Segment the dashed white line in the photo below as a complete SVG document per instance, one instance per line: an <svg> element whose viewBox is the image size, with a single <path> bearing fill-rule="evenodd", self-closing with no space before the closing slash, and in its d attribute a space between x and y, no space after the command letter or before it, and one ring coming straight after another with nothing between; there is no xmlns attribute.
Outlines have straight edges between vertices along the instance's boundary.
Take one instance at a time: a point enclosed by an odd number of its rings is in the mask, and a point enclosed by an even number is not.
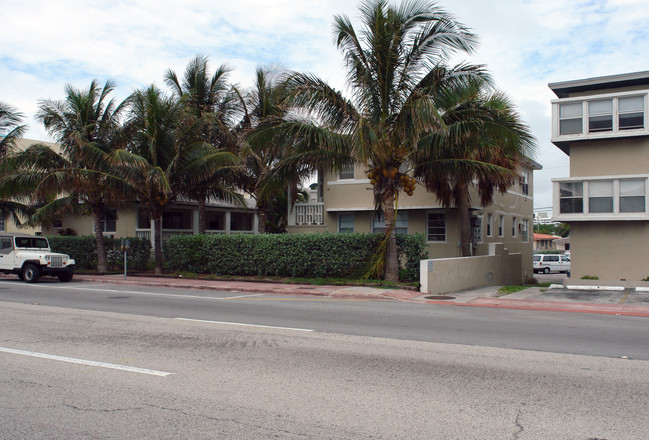
<svg viewBox="0 0 649 440"><path fill-rule="evenodd" d="M224 299L234 299L252 297L262 296L265 294L250 294L248 295L243 295L231 297L221 298Z"/></svg>
<svg viewBox="0 0 649 440"><path fill-rule="evenodd" d="M66 357L48 354L15 349L0 347L0 352L3 352L33 357L66 362L71 363L119 370L138 373L165 377L174 373L153 370L135 367L94 361Z"/></svg>
<svg viewBox="0 0 649 440"><path fill-rule="evenodd" d="M208 323L229 325L251 327L264 328L277 329L298 331L309 332L313 332L313 329L293 328L276 326L260 325L251 324L243 323L229 322L206 320L197 319L183 318L178 317L173 319L177 320L199 322Z"/></svg>

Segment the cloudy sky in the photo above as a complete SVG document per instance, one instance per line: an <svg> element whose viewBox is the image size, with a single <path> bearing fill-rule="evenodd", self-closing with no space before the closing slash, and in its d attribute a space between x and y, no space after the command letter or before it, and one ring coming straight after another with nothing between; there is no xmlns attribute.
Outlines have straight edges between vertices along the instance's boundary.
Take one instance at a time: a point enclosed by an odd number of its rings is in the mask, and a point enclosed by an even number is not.
<svg viewBox="0 0 649 440"><path fill-rule="evenodd" d="M29 125L28 139L49 140L43 128L32 119L39 99L61 99L67 83L85 89L92 79L113 79L118 83L117 99L123 99L136 89L154 83L162 87L164 73L169 67L181 73L189 60L198 53L209 56L212 67L226 62L235 69L230 78L241 86L250 86L256 65L279 63L288 68L316 73L338 88L344 88L344 73L341 57L332 44L332 16L343 13L353 19L357 16L357 2L353 0L187 0L183 1L153 0L74 1L70 0L3 2L2 31L0 35L0 100L16 107L24 114ZM486 64L493 74L499 88L508 93L538 140L537 160L545 169L535 173L535 208L542 210L551 206L551 178L568 176L568 157L550 143L550 100L554 97L546 85L553 82L630 72L649 70L649 58L646 51L649 46L649 7L646 0L442 0L437 2L480 36L480 46L476 54L462 59Z"/></svg>

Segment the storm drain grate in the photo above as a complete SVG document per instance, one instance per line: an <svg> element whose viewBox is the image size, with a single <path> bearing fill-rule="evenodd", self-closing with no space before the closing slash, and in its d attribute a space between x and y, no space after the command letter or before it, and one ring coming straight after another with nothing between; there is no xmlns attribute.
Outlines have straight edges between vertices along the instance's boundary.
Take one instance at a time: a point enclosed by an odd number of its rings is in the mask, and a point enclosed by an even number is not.
<svg viewBox="0 0 649 440"><path fill-rule="evenodd" d="M442 295L431 295L429 296L425 296L426 299L439 300L451 300L456 298L452 296Z"/></svg>

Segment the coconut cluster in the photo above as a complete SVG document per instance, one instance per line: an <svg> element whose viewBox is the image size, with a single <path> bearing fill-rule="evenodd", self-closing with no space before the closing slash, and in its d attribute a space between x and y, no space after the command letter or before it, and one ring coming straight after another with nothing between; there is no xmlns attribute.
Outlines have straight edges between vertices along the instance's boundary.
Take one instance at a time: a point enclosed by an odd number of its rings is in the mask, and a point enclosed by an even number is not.
<svg viewBox="0 0 649 440"><path fill-rule="evenodd" d="M385 168L381 167L374 168L367 173L367 177L370 179L370 183L374 186L381 184L391 183L397 181L405 193L412 197L416 186L416 179L400 172L397 167L389 167Z"/></svg>

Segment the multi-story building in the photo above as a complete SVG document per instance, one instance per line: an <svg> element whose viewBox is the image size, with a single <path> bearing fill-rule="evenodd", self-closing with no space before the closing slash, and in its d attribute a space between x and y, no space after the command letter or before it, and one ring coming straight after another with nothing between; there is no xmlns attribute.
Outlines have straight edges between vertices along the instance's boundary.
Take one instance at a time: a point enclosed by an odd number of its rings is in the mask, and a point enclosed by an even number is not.
<svg viewBox="0 0 649 440"><path fill-rule="evenodd" d="M640 280L649 276L649 206L647 200L649 169L649 130L647 126L649 71L552 83L548 85L558 98L552 101L552 142L570 157L570 178L553 179L553 220L570 224L572 275L576 279L586 275L595 276L602 280Z"/></svg>
<svg viewBox="0 0 649 440"><path fill-rule="evenodd" d="M245 197L246 207L220 200L208 200L206 204L207 218L206 228L208 233L256 233L258 229L258 220L254 200ZM149 217L147 209L135 203L113 209L102 223L104 236L113 237L141 237L153 239L152 233L153 225ZM189 235L198 233L198 202L180 198L167 206L162 219L162 242L166 242L172 235ZM9 219L0 215L0 231L18 231L32 233L42 233L48 235L56 235L71 230L77 235L94 235L94 223L91 216L67 214L53 220L51 225L43 228L19 228ZM20 139L16 147L24 149L35 143L45 144L58 152L59 145L55 143L44 142L25 139Z"/></svg>
<svg viewBox="0 0 649 440"><path fill-rule="evenodd" d="M383 219L374 217L374 203L371 184L362 165L341 169L338 173L319 173L317 189L312 191L308 202L295 204L290 211L288 233L314 232L353 233L383 232L384 226ZM511 253L522 253L523 276L532 276L532 241L531 234L533 218L533 171L542 167L532 160L526 160L520 172L519 182L503 194L496 192L493 204L483 207L478 204L480 199L473 187L470 192L472 202L471 213L473 229L473 255L488 255L490 243L502 242ZM459 223L457 209L453 207L446 209L440 205L435 196L420 186L411 197L401 193L398 201L396 225L396 233L422 233L426 236L430 258L444 258L461 256Z"/></svg>

